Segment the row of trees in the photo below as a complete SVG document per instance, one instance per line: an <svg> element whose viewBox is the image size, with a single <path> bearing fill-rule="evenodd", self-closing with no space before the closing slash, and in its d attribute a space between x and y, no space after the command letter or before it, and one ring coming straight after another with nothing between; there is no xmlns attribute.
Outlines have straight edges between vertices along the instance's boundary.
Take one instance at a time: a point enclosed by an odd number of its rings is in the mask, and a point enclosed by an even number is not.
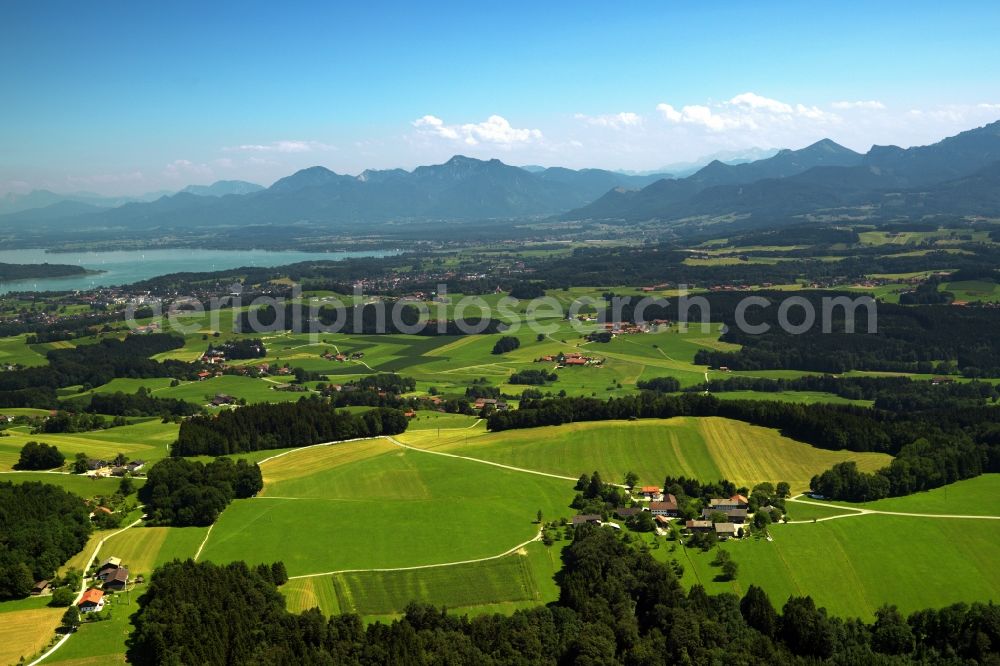
<svg viewBox="0 0 1000 666"><path fill-rule="evenodd" d="M270 449L296 447L355 438L397 434L405 431L408 421L401 410L390 408L376 408L359 414L335 410L328 400L314 395L295 402L270 404L264 403L221 412L213 416L202 415L193 417L181 423L177 439L172 448L172 456L203 455L220 455Z"/></svg>
<svg viewBox="0 0 1000 666"><path fill-rule="evenodd" d="M127 661L140 666L185 663L236 666L246 664L475 664L485 666L512 664L647 665L736 663L805 665L832 658L839 664L991 663L1000 647L1000 608L992 604L956 605L940 610L920 611L905 619L894 606L880 607L874 623L831 617L808 597L790 597L778 611L762 589L751 585L742 599L732 594L710 595L698 584L686 592L675 565L660 562L607 529L586 525L575 529L573 542L563 550L557 603L502 615L459 616L425 605L411 603L393 624L364 624L358 615L323 616L317 608L295 615L287 612L269 567L252 568L241 562L226 565L173 561L156 570L134 617L135 630L127 641Z"/></svg>
<svg viewBox="0 0 1000 666"><path fill-rule="evenodd" d="M227 458L219 458L207 464L182 458L167 458L156 463L147 471L146 483L138 490L138 496L145 506L151 524L179 526L204 526L212 524L233 499L252 497L263 488L263 482L259 466L241 459L235 462Z"/></svg>
<svg viewBox="0 0 1000 666"><path fill-rule="evenodd" d="M91 531L88 509L81 498L55 486L38 482L14 483L0 481L0 600L28 596L36 580L51 578L62 564L84 547Z"/></svg>

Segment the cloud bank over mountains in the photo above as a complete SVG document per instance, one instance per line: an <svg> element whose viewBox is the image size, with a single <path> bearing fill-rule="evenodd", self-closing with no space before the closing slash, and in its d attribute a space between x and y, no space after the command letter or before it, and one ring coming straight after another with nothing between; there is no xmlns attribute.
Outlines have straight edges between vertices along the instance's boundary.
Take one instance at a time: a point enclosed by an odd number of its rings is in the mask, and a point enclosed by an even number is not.
<svg viewBox="0 0 1000 666"><path fill-rule="evenodd" d="M644 108L587 109L530 118L504 113L500 107L487 116L460 118L433 108L421 117L399 120L363 135L295 137L249 136L242 142L224 145L206 145L200 154L179 154L157 164L124 164L91 173L0 173L0 192L45 188L57 191L92 190L107 194L131 194L175 186L180 182L206 184L221 179L239 179L268 184L296 169L320 164L340 173L355 174L369 168L407 167L443 161L458 151L481 159L500 157L508 163L647 171L682 162L695 162L707 155L753 149L800 148L826 137L862 153L876 143L909 146L924 145L967 128L986 124L1000 118L1000 101L989 100L973 104L941 104L921 109L877 99L847 97L824 102L779 98L747 90L721 100L677 100L666 94Z"/></svg>

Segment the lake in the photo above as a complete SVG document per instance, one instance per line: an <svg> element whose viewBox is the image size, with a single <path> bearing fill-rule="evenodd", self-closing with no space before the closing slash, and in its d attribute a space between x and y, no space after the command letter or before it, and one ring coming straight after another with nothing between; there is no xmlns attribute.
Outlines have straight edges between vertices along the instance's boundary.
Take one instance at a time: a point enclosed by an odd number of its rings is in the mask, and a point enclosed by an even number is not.
<svg viewBox="0 0 1000 666"><path fill-rule="evenodd" d="M102 286L123 285L170 273L215 271L246 266L270 267L312 260L339 260L355 257L383 257L398 254L398 250L385 250L346 252L321 252L237 250L165 249L94 252L48 253L43 249L25 249L21 250L0 250L0 263L26 264L39 263L79 265L85 268L105 271L100 274L0 282L0 294L12 291L45 291L84 290Z"/></svg>

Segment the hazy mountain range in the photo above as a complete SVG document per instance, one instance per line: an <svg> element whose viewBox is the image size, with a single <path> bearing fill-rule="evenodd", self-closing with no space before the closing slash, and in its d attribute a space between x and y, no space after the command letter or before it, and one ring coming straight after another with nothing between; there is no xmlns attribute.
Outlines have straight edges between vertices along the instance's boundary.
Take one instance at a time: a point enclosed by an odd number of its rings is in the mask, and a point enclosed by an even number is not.
<svg viewBox="0 0 1000 666"><path fill-rule="evenodd" d="M637 191L615 188L593 203L563 214L564 219L638 220L675 220L700 216L741 215L762 217L799 215L807 213L831 213L862 208L888 215L959 214L1000 214L997 203L1000 198L1000 121L959 134L931 145L905 149L895 146L876 146L862 155L826 139L799 150L782 150L770 158L733 166L714 161L687 178L661 180Z"/></svg>
<svg viewBox="0 0 1000 666"><path fill-rule="evenodd" d="M863 155L825 139L798 150L783 150L763 159L729 164L717 159L685 177L669 177L662 174L636 175L598 169L515 167L498 161L456 156L442 164L412 169L368 170L356 176L339 174L317 165L282 178L268 188L238 181L221 181L210 186L196 186L150 201L118 201L81 195L44 203L57 194L36 192L25 196L39 206L0 216L0 230L30 224L37 228L160 230L208 226L283 225L302 223L348 228L353 224L426 220L475 221L557 217L565 220L662 221L666 226L678 221L721 218L763 220L815 213L842 214L863 209L868 214L910 216L942 213L1000 215L1000 121L929 145L905 149L894 146L876 146Z"/></svg>

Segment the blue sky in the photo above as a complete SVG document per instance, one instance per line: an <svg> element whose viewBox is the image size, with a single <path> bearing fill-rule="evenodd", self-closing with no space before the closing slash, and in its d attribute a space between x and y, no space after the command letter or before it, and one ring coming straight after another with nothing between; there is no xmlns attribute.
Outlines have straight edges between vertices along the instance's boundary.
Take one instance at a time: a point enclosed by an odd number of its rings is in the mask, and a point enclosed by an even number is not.
<svg viewBox="0 0 1000 666"><path fill-rule="evenodd" d="M266 184L301 167L320 163L339 172L439 162L456 153L528 163L644 170L749 147L800 147L826 136L862 151L873 143L922 144L1000 117L1000 2L672 2L639 3L294 3L158 3L5 2L0 8L0 192L34 188L129 193L237 177Z"/></svg>

